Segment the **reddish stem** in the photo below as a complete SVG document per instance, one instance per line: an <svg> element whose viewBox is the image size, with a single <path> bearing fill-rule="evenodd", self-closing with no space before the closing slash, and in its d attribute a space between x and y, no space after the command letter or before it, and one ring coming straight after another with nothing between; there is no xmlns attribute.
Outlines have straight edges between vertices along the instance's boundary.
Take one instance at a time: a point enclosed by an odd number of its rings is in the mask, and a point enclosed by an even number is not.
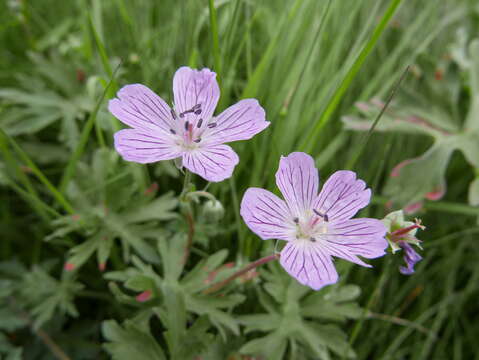
<svg viewBox="0 0 479 360"><path fill-rule="evenodd" d="M186 264L190 254L192 245L193 243L193 238L195 230L194 222L192 217L191 212L188 211L186 214L186 218L188 226L187 242L184 253L183 260L183 264Z"/></svg>
<svg viewBox="0 0 479 360"><path fill-rule="evenodd" d="M204 290L202 294L209 294L218 291L233 280L239 277L253 269L270 261L278 259L281 256L278 254L274 254L259 259L249 264L242 269L232 275L224 280L219 282Z"/></svg>

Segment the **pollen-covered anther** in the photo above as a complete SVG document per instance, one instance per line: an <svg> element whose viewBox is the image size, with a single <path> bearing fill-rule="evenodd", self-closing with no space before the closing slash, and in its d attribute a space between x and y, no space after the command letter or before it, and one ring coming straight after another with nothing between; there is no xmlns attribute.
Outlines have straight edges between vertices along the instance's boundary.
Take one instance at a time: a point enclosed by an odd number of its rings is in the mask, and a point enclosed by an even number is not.
<svg viewBox="0 0 479 360"><path fill-rule="evenodd" d="M196 143L197 143L201 142L201 138L198 138L193 141Z"/></svg>
<svg viewBox="0 0 479 360"><path fill-rule="evenodd" d="M182 118L183 118L185 114L189 113L193 113L197 115L201 114L202 110L201 109L201 104L196 104L190 109L183 112L178 115Z"/></svg>
<svg viewBox="0 0 479 360"><path fill-rule="evenodd" d="M213 128L217 126L217 123L213 122L214 123L210 123L206 126L209 128Z"/></svg>
<svg viewBox="0 0 479 360"><path fill-rule="evenodd" d="M184 125L185 131L188 131L189 129L189 123L187 120Z"/></svg>
<svg viewBox="0 0 479 360"><path fill-rule="evenodd" d="M172 134L176 134L176 131L172 129L170 129L170 133Z"/></svg>
<svg viewBox="0 0 479 360"><path fill-rule="evenodd" d="M299 219L300 218L296 217L292 220L297 224L299 223Z"/></svg>
<svg viewBox="0 0 479 360"><path fill-rule="evenodd" d="M315 209L313 209L313 212L320 217L324 219L324 221L328 222L329 220L328 215L326 214L324 214Z"/></svg>
<svg viewBox="0 0 479 360"><path fill-rule="evenodd" d="M197 126L197 128L200 128L202 126L203 120L201 117L198 121Z"/></svg>
<svg viewBox="0 0 479 360"><path fill-rule="evenodd" d="M314 237L310 237L310 241L312 242L316 242L316 239Z"/></svg>

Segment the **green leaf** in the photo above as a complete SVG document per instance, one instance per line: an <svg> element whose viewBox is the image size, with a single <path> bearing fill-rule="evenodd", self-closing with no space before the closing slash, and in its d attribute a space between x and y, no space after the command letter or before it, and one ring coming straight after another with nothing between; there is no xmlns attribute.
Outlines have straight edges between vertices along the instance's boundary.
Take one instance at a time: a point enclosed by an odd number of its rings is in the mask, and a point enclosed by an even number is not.
<svg viewBox="0 0 479 360"><path fill-rule="evenodd" d="M471 183L469 186L468 199L470 205L475 206L479 206L479 177L476 177Z"/></svg>
<svg viewBox="0 0 479 360"><path fill-rule="evenodd" d="M166 358L163 351L156 341L149 332L146 332L137 325L137 324L127 321L121 326L114 320L103 321L102 332L107 341L103 346L108 352L114 360L129 360L133 359L138 360L166 360Z"/></svg>

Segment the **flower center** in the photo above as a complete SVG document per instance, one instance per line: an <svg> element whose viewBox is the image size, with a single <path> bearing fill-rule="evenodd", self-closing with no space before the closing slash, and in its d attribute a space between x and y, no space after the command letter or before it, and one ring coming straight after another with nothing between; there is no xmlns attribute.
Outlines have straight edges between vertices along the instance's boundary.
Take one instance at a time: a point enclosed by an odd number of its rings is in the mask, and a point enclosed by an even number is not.
<svg viewBox="0 0 479 360"><path fill-rule="evenodd" d="M175 110L171 109L171 114L174 126L170 129L170 133L174 135L179 135L176 144L186 150L193 150L198 148L200 143L202 140L202 135L206 128L212 129L217 126L216 122L211 122L199 117L202 112L201 104L196 104L190 109L177 114ZM186 116L188 114L198 115L196 117Z"/></svg>
<svg viewBox="0 0 479 360"><path fill-rule="evenodd" d="M302 219L294 218L294 221L296 225L296 239L303 241L316 242L321 240L322 236L328 232L328 216L319 211L313 209L313 213L308 213Z"/></svg>

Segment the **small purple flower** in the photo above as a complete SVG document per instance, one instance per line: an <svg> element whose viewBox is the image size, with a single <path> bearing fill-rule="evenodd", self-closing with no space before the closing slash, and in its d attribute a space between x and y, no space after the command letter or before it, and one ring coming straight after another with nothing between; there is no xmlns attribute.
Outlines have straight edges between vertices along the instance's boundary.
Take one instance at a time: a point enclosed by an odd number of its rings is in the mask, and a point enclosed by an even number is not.
<svg viewBox="0 0 479 360"><path fill-rule="evenodd" d="M414 268L415 264L421 260L422 260L422 257L414 250L410 244L404 241L399 241L398 244L404 251L404 260L406 263L406 267L402 266L399 267L399 269L400 273L406 275L410 275L414 273Z"/></svg>
<svg viewBox="0 0 479 360"><path fill-rule="evenodd" d="M265 112L256 99L245 99L230 107L216 117L212 117L220 95L220 91L216 79L216 74L208 69L196 70L186 67L181 67L176 72L173 80L174 108L170 107L165 101L144 85L139 84L125 85L117 94L117 98L110 100L108 110L121 121L132 128L118 131L114 136L116 149L125 160L141 163L150 163L162 160L169 160L181 157L183 166L209 181L218 182L231 176L234 168L239 163L239 157L225 142L251 139L255 135L265 129L270 123L265 120Z"/></svg>
<svg viewBox="0 0 479 360"><path fill-rule="evenodd" d="M386 229L381 221L369 218L351 219L358 211L369 203L371 194L364 181L357 179L353 171L337 171L328 179L318 196L319 178L312 156L299 152L294 152L280 160L279 168L276 174L276 182L286 201L284 201L269 191L258 188L249 188L244 195L241 206L241 214L249 228L264 240L269 239L281 239L288 242L280 253L280 263L288 273L301 283L317 290L326 285L336 283L339 278L332 260L332 256L339 257L363 266L371 267L360 259L357 255L367 258L376 258L384 255L388 244L385 238Z"/></svg>

